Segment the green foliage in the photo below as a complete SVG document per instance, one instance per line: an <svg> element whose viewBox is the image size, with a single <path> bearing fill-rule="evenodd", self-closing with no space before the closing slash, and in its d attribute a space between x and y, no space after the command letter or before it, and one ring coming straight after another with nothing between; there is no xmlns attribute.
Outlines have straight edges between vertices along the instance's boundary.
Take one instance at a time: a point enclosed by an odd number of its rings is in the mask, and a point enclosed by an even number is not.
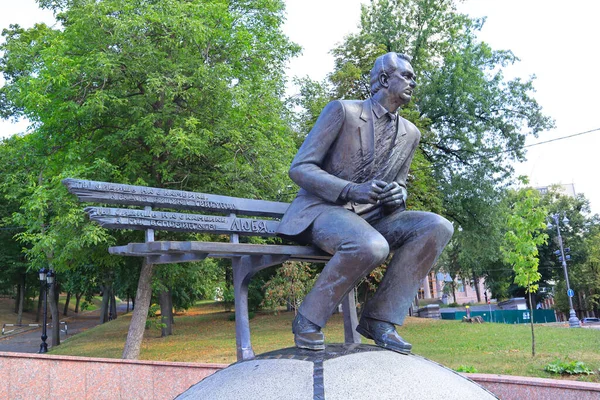
<svg viewBox="0 0 600 400"><path fill-rule="evenodd" d="M588 253L587 258L581 265L581 267L576 269L577 274L572 281L576 288L586 294L585 299L585 304L579 305L586 310L600 310L600 232L597 228L596 231L592 233L585 238L585 247Z"/></svg>
<svg viewBox="0 0 600 400"><path fill-rule="evenodd" d="M90 285L110 270L120 293L132 295L139 265L107 254L107 246L141 240L140 232L110 232L88 221L79 202L62 187L61 179L72 177L259 198L276 198L290 182L286 172L294 153L294 136L287 123L285 106L280 99L285 89L285 62L299 50L280 30L284 17L284 2L279 0L186 1L104 0L42 0L40 6L53 10L59 23L55 28L40 24L28 29L14 25L3 31L0 65L6 83L0 90L0 118L27 118L32 122L27 134L0 141L0 205L10 201L10 210L0 210L0 216L8 225L22 227L16 237L34 269L51 264L55 270L88 273ZM220 266L207 262L175 269L171 284L176 307L187 307L197 299L212 296ZM161 239L190 239L189 235L157 233ZM93 270L80 269L93 261ZM128 276L127 267L137 272Z"/></svg>
<svg viewBox="0 0 600 400"><path fill-rule="evenodd" d="M166 324L162 323L160 316L157 314L160 310L160 304L152 303L148 310L148 317L145 323L145 329L154 328L160 330L166 327Z"/></svg>
<svg viewBox="0 0 600 400"><path fill-rule="evenodd" d="M505 244L502 249L506 262L513 266L515 273L514 283L525 288L529 294L538 290L537 283L541 276L538 271L538 246L546 243L548 236L545 232L546 226L545 221L548 214L546 208L541 204L539 193L533 189L522 189L514 193L510 205L511 212L507 215L507 224L508 230L505 234Z"/></svg>
<svg viewBox="0 0 600 400"><path fill-rule="evenodd" d="M295 311L299 306L314 284L316 277L309 264L297 262L285 262L277 271L273 278L264 285L265 293L263 304L264 308L275 310L279 306L287 305Z"/></svg>
<svg viewBox="0 0 600 400"><path fill-rule="evenodd" d="M225 311L229 312L233 310L234 302L235 301L234 290L232 286L225 286L222 291L222 295L223 301L222 299L221 304L225 310Z"/></svg>
<svg viewBox="0 0 600 400"><path fill-rule="evenodd" d="M544 369L545 371L556 374L564 374L575 375L582 374L589 375L594 374L594 371L591 369L584 363L580 361L562 361L557 358L556 360L546 365Z"/></svg>
<svg viewBox="0 0 600 400"><path fill-rule="evenodd" d="M534 310L531 293L536 293L541 275L538 271L539 260L538 255L538 246L546 243L548 236L544 231L546 227L545 220L548 213L546 208L541 204L539 192L530 188L525 188L509 193L512 195L507 198L510 211L507 215L507 231L504 236L505 242L501 249L504 255L505 261L512 266L515 274L514 283L524 288L529 295L529 309ZM533 319L531 317L532 356L535 356L535 339Z"/></svg>
<svg viewBox="0 0 600 400"><path fill-rule="evenodd" d="M250 283L248 289L248 307L249 311L253 312L258 310L262 307L264 300L265 296L264 289L265 282L259 279L253 279Z"/></svg>
<svg viewBox="0 0 600 400"><path fill-rule="evenodd" d="M472 366L468 365L460 365L459 367L455 369L456 372L471 373L476 373L478 372L476 368Z"/></svg>

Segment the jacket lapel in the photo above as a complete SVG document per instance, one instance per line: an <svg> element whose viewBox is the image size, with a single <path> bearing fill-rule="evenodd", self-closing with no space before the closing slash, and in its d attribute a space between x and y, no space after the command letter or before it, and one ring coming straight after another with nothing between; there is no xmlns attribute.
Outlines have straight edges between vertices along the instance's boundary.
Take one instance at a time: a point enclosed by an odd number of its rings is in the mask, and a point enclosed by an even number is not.
<svg viewBox="0 0 600 400"><path fill-rule="evenodd" d="M359 127L359 132L360 138L362 155L366 165L367 162L372 168L372 163L374 156L374 135L373 116L370 99L368 99L363 102L363 107L360 119L364 122Z"/></svg>
<svg viewBox="0 0 600 400"><path fill-rule="evenodd" d="M394 142L394 145L397 145L401 137L406 135L407 131L404 118L400 117L400 115L397 115L397 130Z"/></svg>

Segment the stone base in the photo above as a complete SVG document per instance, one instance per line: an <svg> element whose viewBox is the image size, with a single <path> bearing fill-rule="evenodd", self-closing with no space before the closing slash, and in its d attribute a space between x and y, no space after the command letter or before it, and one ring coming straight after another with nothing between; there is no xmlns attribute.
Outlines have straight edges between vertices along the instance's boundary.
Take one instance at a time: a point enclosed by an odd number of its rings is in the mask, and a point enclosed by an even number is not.
<svg viewBox="0 0 600 400"><path fill-rule="evenodd" d="M496 399L495 396L472 381L445 367L416 355L403 355L374 346L358 344L349 345L329 344L324 351L311 351L294 348L283 349L259 355L253 360L238 362L201 381L180 395L176 399L263 400L300 399L310 400L387 399L418 399L475 400Z"/></svg>

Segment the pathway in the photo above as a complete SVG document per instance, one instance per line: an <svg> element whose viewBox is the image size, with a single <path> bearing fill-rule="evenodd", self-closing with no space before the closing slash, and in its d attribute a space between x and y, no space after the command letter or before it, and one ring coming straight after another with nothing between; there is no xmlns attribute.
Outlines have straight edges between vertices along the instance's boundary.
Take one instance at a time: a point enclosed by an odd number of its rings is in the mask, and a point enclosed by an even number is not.
<svg viewBox="0 0 600 400"><path fill-rule="evenodd" d="M19 333L0 336L0 352L38 353L42 342L41 338L42 328L37 328L27 329ZM61 331L61 341L62 341L88 329L99 325L99 321L100 309L88 312L72 313L71 316L61 319L68 324L68 335ZM118 315L124 314L126 310L126 303L117 303L117 309ZM47 340L48 348L51 348L52 334L50 326L48 326L47 331L48 338Z"/></svg>

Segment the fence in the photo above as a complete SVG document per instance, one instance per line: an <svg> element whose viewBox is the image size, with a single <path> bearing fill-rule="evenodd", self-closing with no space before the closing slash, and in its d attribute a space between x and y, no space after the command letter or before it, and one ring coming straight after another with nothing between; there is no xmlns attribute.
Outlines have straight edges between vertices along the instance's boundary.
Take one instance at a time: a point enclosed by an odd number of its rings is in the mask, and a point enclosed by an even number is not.
<svg viewBox="0 0 600 400"><path fill-rule="evenodd" d="M481 316L484 321L488 322L513 324L530 323L532 315L531 310L501 310L481 311L470 311L470 317ZM537 309L533 313L533 323L545 323L556 322L556 316L554 310ZM441 315L442 319L455 320L462 320L466 315L466 311L444 312L442 310Z"/></svg>
<svg viewBox="0 0 600 400"><path fill-rule="evenodd" d="M40 327L43 325L41 324L3 324L2 329L2 335L8 334L13 332L21 328L32 327ZM60 324L64 326L62 330L60 331L66 334L64 335L68 335L68 325L65 321L61 321ZM6 330L6 327L11 327L16 329L14 329ZM50 323L46 325L51 328L52 324Z"/></svg>

